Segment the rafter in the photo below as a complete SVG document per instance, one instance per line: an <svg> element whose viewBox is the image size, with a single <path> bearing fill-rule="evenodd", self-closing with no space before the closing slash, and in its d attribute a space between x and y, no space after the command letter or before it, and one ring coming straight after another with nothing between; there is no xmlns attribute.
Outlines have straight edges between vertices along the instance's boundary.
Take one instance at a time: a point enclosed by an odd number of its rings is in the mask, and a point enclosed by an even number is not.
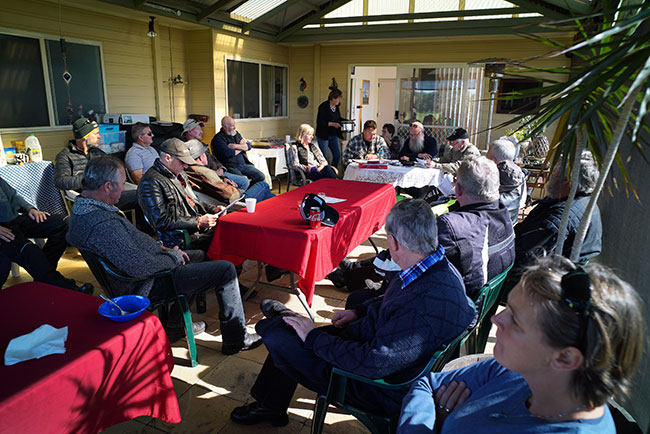
<svg viewBox="0 0 650 434"><path fill-rule="evenodd" d="M148 0L135 0L133 1L134 5L134 8L138 9L142 8L140 7Z"/></svg>
<svg viewBox="0 0 650 434"><path fill-rule="evenodd" d="M301 3L302 4L304 0L288 0L280 5L268 11L264 14L246 24L242 28L242 32L246 32L255 26L263 22L287 9L297 3Z"/></svg>
<svg viewBox="0 0 650 434"><path fill-rule="evenodd" d="M565 8L562 8L555 6L549 2L536 0L510 0L508 1L519 6L522 8L527 9L531 12L536 12L541 14L548 18L566 18L568 15Z"/></svg>
<svg viewBox="0 0 650 434"><path fill-rule="evenodd" d="M301 18L279 33L276 38L277 41L281 41L290 35L301 30L304 26L312 23L318 20L327 14L337 9L352 0L332 0L315 12L309 13Z"/></svg>
<svg viewBox="0 0 650 434"><path fill-rule="evenodd" d="M228 5L228 4L232 3L232 0L218 0L210 6L209 6L204 9L196 15L197 21L201 21L213 13Z"/></svg>

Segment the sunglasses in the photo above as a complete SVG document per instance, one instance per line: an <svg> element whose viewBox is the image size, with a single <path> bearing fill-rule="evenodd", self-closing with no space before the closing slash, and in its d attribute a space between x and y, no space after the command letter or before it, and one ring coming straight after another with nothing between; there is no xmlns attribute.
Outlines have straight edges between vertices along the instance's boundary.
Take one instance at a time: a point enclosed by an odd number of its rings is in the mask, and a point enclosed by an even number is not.
<svg viewBox="0 0 650 434"><path fill-rule="evenodd" d="M142 134L143 135L153 136L153 133L151 132L147 132Z"/></svg>
<svg viewBox="0 0 650 434"><path fill-rule="evenodd" d="M579 265L576 269L569 272L564 275L561 280L561 295L562 299L580 318L580 334L581 340L577 346L585 354L586 342L587 323L590 317L591 303L591 294L593 285L589 276Z"/></svg>

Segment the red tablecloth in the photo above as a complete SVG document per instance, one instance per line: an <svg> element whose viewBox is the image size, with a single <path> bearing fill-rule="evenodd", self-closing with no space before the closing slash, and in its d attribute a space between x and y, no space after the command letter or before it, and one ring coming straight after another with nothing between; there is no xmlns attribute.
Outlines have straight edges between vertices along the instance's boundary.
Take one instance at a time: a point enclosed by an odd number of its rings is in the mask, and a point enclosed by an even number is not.
<svg viewBox="0 0 650 434"><path fill-rule="evenodd" d="M179 423L181 419L177 400L170 375L173 364L170 344L158 319L147 311L131 322L117 323L100 316L97 310L103 299L40 283L24 283L0 291L0 304L4 313L0 316L0 349L3 353L0 368L0 433L96 433L112 425L144 415L150 415L171 423ZM45 323L57 328L68 326L68 335L65 354L50 355L9 366L4 366L4 354L11 339L30 332Z"/></svg>
<svg viewBox="0 0 650 434"><path fill-rule="evenodd" d="M243 210L221 217L218 221L215 234L208 255L213 259L227 259L239 264L245 259L258 260L271 265L292 271L301 277L298 284L310 305L313 297L315 282L322 279L353 249L382 227L388 213L395 202L395 191L392 185L328 179L323 179L267 200L257 204L255 213L250 214ZM325 192L328 196L347 200L330 205L339 212L340 218L335 226L310 229L309 223L300 216L297 203L307 193Z"/></svg>

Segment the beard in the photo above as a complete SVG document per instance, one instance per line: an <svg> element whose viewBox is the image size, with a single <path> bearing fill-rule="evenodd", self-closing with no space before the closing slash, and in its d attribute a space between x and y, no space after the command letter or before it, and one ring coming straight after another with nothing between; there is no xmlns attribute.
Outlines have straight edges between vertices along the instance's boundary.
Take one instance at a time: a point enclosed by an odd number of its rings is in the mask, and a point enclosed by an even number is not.
<svg viewBox="0 0 650 434"><path fill-rule="evenodd" d="M237 132L236 128L231 130L226 130L226 134L231 137L232 137L236 136Z"/></svg>
<svg viewBox="0 0 650 434"><path fill-rule="evenodd" d="M417 153L421 153L424 149L424 136L419 136L415 138L411 137L409 143L409 147L411 151Z"/></svg>

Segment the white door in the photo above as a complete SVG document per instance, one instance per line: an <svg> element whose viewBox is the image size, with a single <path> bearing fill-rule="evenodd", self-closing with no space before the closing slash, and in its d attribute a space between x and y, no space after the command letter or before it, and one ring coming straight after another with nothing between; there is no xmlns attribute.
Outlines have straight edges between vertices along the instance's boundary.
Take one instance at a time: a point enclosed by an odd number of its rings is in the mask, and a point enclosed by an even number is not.
<svg viewBox="0 0 650 434"><path fill-rule="evenodd" d="M382 126L387 123L393 124L395 108L395 87L396 79L378 79L378 101L376 118L378 125L378 129L380 130Z"/></svg>

